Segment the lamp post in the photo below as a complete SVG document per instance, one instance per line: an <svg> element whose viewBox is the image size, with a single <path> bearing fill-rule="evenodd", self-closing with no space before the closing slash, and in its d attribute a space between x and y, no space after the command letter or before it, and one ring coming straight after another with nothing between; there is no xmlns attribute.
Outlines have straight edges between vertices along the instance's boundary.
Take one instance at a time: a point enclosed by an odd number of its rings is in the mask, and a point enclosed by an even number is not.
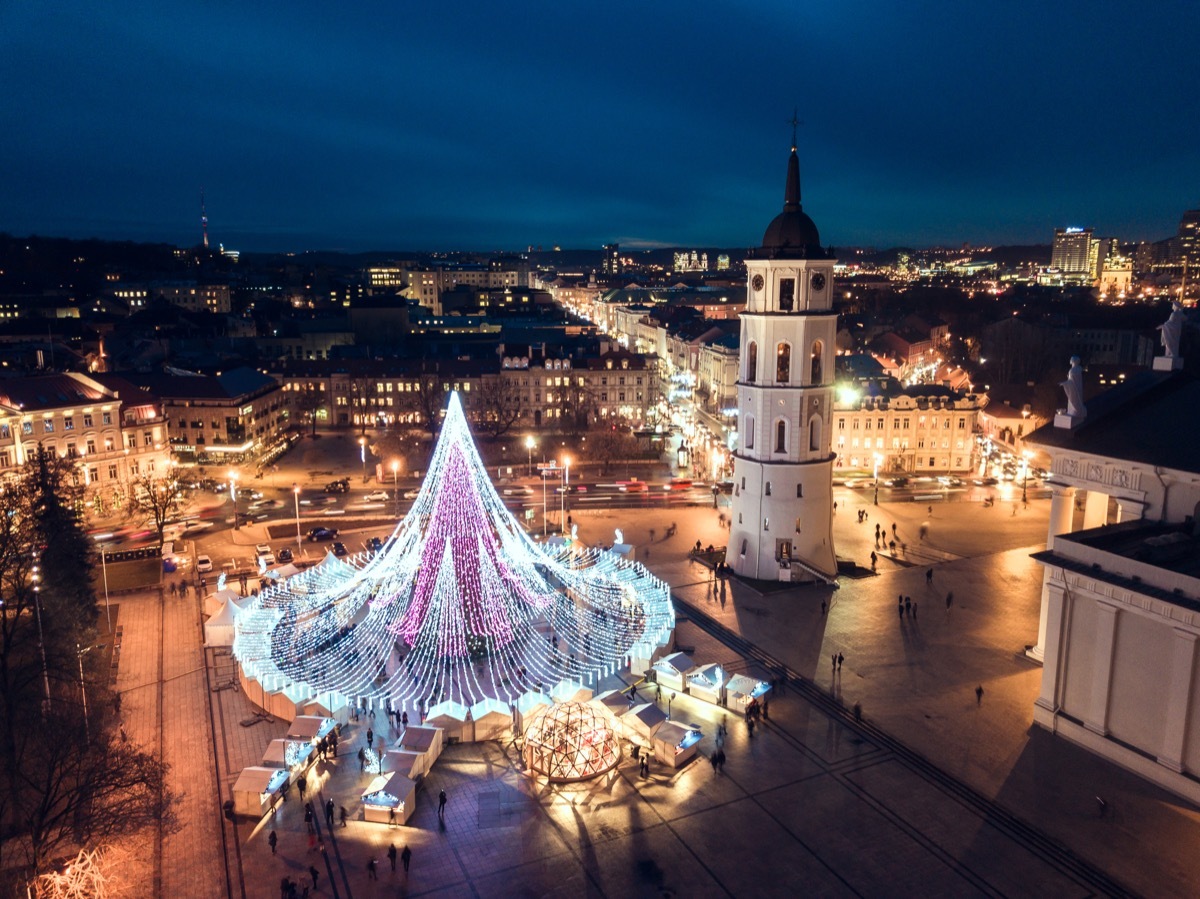
<svg viewBox="0 0 1200 899"><path fill-rule="evenodd" d="M82 659L84 654L93 649L102 649L106 644L102 643L85 647L81 647L77 642L77 657L78 661L84 723L85 725L85 742L90 745L90 725L88 717L88 713L86 693L86 684L84 678Z"/></svg>
<svg viewBox="0 0 1200 899"><path fill-rule="evenodd" d="M105 593L106 615L109 633L112 633L111 615L109 599L109 591L107 579L105 549L101 545L100 551L102 566L103 581Z"/></svg>
<svg viewBox="0 0 1200 899"><path fill-rule="evenodd" d="M676 692L672 692L669 696L668 701L668 720L671 716L671 711L673 700L676 696Z"/></svg>
<svg viewBox="0 0 1200 899"><path fill-rule="evenodd" d="M1029 468L1029 451L1022 451L1023 468L1022 505L1027 505L1027 487Z"/></svg>
<svg viewBox="0 0 1200 899"><path fill-rule="evenodd" d="M531 436L527 436L525 440L525 445L527 449L528 458L527 471L527 476L531 476L532 470L532 451L536 444L535 439Z"/></svg>
<svg viewBox="0 0 1200 899"><path fill-rule="evenodd" d="M51 706L51 698L47 659L45 647L40 604L40 571L37 552L34 552L31 576L33 587L35 609L37 620L39 645L43 668L44 696L42 712L44 717L49 713Z"/></svg>
<svg viewBox="0 0 1200 899"><path fill-rule="evenodd" d="M873 456L874 468L874 505L878 506L879 485L878 481L879 465L883 458L877 453Z"/></svg>
<svg viewBox="0 0 1200 899"><path fill-rule="evenodd" d="M564 454L562 461L564 472L563 491L560 497L560 524L564 536L567 532L566 525L566 505L565 501L567 493L569 490L569 472L571 459Z"/></svg>
<svg viewBox="0 0 1200 899"><path fill-rule="evenodd" d="M295 517L297 540L297 553L301 554L302 550L300 524L299 515L299 503L300 487L294 482L293 487Z"/></svg>
<svg viewBox="0 0 1200 899"><path fill-rule="evenodd" d="M399 460L393 460L390 465L393 476L393 486L394 500L398 500L399 496L398 491L398 478Z"/></svg>
<svg viewBox="0 0 1200 899"><path fill-rule="evenodd" d="M229 485L231 498L233 502L234 518L234 530L236 531L239 525L238 516L237 493L237 482L238 478L237 473L231 470L228 474Z"/></svg>
<svg viewBox="0 0 1200 899"><path fill-rule="evenodd" d="M364 436L359 438L360 451L360 455L362 466L362 479L364 484L367 483L366 462L366 458L367 438Z"/></svg>
<svg viewBox="0 0 1200 899"><path fill-rule="evenodd" d="M543 488L543 537L547 537L547 470L542 470Z"/></svg>

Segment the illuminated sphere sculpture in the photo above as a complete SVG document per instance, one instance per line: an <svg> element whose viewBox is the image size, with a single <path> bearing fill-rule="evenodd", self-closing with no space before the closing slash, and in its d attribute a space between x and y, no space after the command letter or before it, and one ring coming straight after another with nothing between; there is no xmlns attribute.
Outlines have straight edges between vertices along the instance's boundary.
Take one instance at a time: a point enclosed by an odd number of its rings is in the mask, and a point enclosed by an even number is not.
<svg viewBox="0 0 1200 899"><path fill-rule="evenodd" d="M329 554L321 563L265 589L237 618L233 648L249 696L273 709L281 694L298 707L312 698L325 705L364 704L373 708L411 708L449 702L468 707L485 700L512 701L531 690L548 692L563 680L594 688L601 678L669 643L675 622L669 587L639 564L603 551L564 543L554 546L536 544L495 492L477 452L457 395L453 393L425 480L412 507L380 551L338 559Z"/></svg>
<svg viewBox="0 0 1200 899"><path fill-rule="evenodd" d="M546 776L551 782L574 782L596 777L614 768L620 760L621 752L613 717L607 709L577 702L567 702L554 705L536 717L524 734L524 759L528 769Z"/></svg>

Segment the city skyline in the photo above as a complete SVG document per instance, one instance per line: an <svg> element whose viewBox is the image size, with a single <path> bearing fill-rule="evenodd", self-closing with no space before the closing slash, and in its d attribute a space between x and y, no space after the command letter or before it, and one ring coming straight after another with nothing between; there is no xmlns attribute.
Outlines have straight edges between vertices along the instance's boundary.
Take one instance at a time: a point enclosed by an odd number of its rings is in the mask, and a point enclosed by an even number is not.
<svg viewBox="0 0 1200 899"><path fill-rule="evenodd" d="M1185 114L1189 87L1176 75L1198 12L1179 3L1146 9L1118 29L1100 4L964 12L939 1L915 14L875 3L855 10L808 10L771 2L740 10L719 6L611 7L603 18L545 5L515 18L496 8L466 4L455 14L367 5L337 16L322 6L301 4L284 19L252 8L163 4L150 13L133 7L6 7L0 14L7 38L0 71L20 89L5 98L11 126L0 159L10 178L0 202L0 229L9 233L199 243L201 188L207 193L210 238L243 251L503 249L554 247L754 246L760 241L762 209L776 207L796 107L804 202L827 244L889 246L1049 243L1055 227L1080 224L1125 241L1168 238L1199 195L1190 148L1200 136L1200 123Z"/></svg>

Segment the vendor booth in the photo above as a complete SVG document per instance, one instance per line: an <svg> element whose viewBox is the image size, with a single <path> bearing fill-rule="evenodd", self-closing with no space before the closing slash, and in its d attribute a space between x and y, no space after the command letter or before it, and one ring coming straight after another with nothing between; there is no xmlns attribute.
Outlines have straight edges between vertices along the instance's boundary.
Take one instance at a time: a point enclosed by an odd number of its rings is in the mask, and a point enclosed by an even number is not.
<svg viewBox="0 0 1200 899"><path fill-rule="evenodd" d="M278 738L271 741L263 755L262 766L276 768L284 768L288 771L290 779L294 781L297 775L306 767L313 757L316 751L315 747L311 742Z"/></svg>
<svg viewBox="0 0 1200 899"><path fill-rule="evenodd" d="M478 702L471 707L470 714L474 724L474 741L503 740L512 729L513 717L510 705L498 699L488 698Z"/></svg>
<svg viewBox="0 0 1200 899"><path fill-rule="evenodd" d="M724 704L725 697L725 684L726 676L720 664L711 663L695 667L687 676L687 689L689 694L694 697L716 705Z"/></svg>
<svg viewBox="0 0 1200 899"><path fill-rule="evenodd" d="M350 710L348 699L340 693L332 692L326 692L305 702L301 708L301 713L307 717L331 718L339 724L344 725L348 723Z"/></svg>
<svg viewBox="0 0 1200 899"><path fill-rule="evenodd" d="M412 780L398 772L389 772L374 777L362 796L365 821L377 823L402 825L406 823L413 813L415 806L416 785Z"/></svg>
<svg viewBox="0 0 1200 899"><path fill-rule="evenodd" d="M414 781L418 781L423 775L425 770L423 766L424 756L420 753L399 749L389 749L384 754L382 762L382 772L394 772L399 773Z"/></svg>
<svg viewBox="0 0 1200 899"><path fill-rule="evenodd" d="M679 692L684 692L686 688L686 677L695 667L693 660L688 654L681 652L675 652L659 659L652 665L658 683L665 689L669 689Z"/></svg>
<svg viewBox="0 0 1200 899"><path fill-rule="evenodd" d="M655 731L667 721L667 715L653 703L642 703L631 708L623 715L617 718L625 737L645 748L651 748Z"/></svg>
<svg viewBox="0 0 1200 899"><path fill-rule="evenodd" d="M608 690L590 699L591 704L603 707L616 717L623 715L630 709L632 703L628 695L622 691L616 690Z"/></svg>
<svg viewBox="0 0 1200 899"><path fill-rule="evenodd" d="M653 739L653 752L656 760L673 768L681 768L695 757L702 734L699 730L668 720L655 731Z"/></svg>
<svg viewBox="0 0 1200 899"><path fill-rule="evenodd" d="M205 646L209 647L226 646L232 646L234 637L236 620L238 609L232 601L224 601L218 611L209 618L204 624Z"/></svg>
<svg viewBox="0 0 1200 899"><path fill-rule="evenodd" d="M743 674L735 674L727 680L726 691L727 704L729 708L744 714L747 706L752 699L759 699L771 689L770 684Z"/></svg>
<svg viewBox="0 0 1200 899"><path fill-rule="evenodd" d="M263 707L275 717L284 720L292 719L300 715L304 705L311 697L311 688L305 684L288 682L277 688L266 692Z"/></svg>
<svg viewBox="0 0 1200 899"><path fill-rule="evenodd" d="M453 701L444 701L430 707L424 721L424 726L438 728L443 732L443 738L448 744L465 740L470 741L473 735L469 733L470 729L467 724L470 720L470 710L463 704Z"/></svg>
<svg viewBox="0 0 1200 899"><path fill-rule="evenodd" d="M281 768L253 766L243 769L233 787L234 812L260 818L278 802L289 780L288 770Z"/></svg>
<svg viewBox="0 0 1200 899"><path fill-rule="evenodd" d="M292 722L286 735L288 739L308 741L314 745L322 738L327 736L334 730L336 722L330 717L306 715L298 715Z"/></svg>
<svg viewBox="0 0 1200 899"><path fill-rule="evenodd" d="M417 774L426 775L440 755L443 747L443 734L439 728L426 726L408 726L395 744L395 748L416 754L421 757Z"/></svg>

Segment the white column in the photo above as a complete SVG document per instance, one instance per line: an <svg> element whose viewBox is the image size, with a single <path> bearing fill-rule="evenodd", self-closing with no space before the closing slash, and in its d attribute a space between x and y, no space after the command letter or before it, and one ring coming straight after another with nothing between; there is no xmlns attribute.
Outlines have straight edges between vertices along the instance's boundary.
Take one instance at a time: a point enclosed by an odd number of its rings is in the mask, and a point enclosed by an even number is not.
<svg viewBox="0 0 1200 899"><path fill-rule="evenodd" d="M1192 699L1198 638L1196 634L1176 629L1171 662L1171 674L1166 680L1166 703L1165 726L1161 750L1157 758L1158 762L1176 772L1182 772L1185 739L1189 724L1189 713L1196 714Z"/></svg>
<svg viewBox="0 0 1200 899"><path fill-rule="evenodd" d="M1075 487L1053 484L1047 539L1047 548L1053 549L1053 538L1057 535L1071 532L1073 520ZM1044 575L1044 582L1040 608L1037 641L1034 647L1027 651L1027 656L1035 661L1044 662L1049 604L1050 574L1048 568Z"/></svg>
<svg viewBox="0 0 1200 899"><path fill-rule="evenodd" d="M1096 606L1098 613L1096 622L1094 650L1095 664L1091 680L1092 686L1088 709L1082 717L1085 726L1097 734L1107 735L1107 721L1111 688L1113 655L1115 646L1115 636L1120 608L1100 601Z"/></svg>
<svg viewBox="0 0 1200 899"><path fill-rule="evenodd" d="M1132 520L1136 520L1142 518L1143 506L1140 502L1122 499L1117 499L1117 516L1116 523Z"/></svg>
<svg viewBox="0 0 1200 899"><path fill-rule="evenodd" d="M1047 568L1047 581L1044 586L1042 607L1047 633L1039 645L1042 651L1043 671L1040 693L1035 705L1053 714L1058 711L1059 680L1066 655L1065 641L1068 604L1063 582L1049 580L1050 570Z"/></svg>
<svg viewBox="0 0 1200 899"><path fill-rule="evenodd" d="M1089 488L1086 494L1086 503L1084 513L1083 530L1104 526L1107 523L1108 505L1109 496L1095 489Z"/></svg>

